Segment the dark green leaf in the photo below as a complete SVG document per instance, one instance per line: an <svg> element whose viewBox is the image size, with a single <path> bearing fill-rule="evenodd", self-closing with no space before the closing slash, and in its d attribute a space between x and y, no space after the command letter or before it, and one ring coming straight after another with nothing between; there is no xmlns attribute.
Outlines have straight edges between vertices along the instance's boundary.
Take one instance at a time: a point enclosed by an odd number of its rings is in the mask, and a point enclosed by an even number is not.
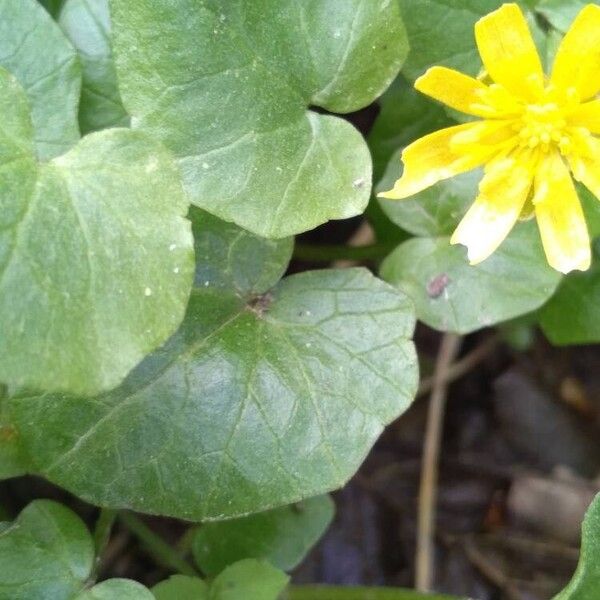
<svg viewBox="0 0 600 600"><path fill-rule="evenodd" d="M113 393L92 399L50 395L11 400L11 415L27 451L33 458L36 470L86 499L105 506L122 506L197 520L235 517L288 504L337 488L352 476L384 426L406 409L414 396L417 380L416 356L410 339L415 322L410 300L362 269L307 272L285 279L269 292L259 293L281 273L280 248L271 242L249 241L246 234L205 215L196 226L200 271L184 325L162 350L149 358ZM261 242L273 251L238 252ZM231 274L230 286L222 275L223 267ZM251 265L253 259L268 267Z"/></svg>
<svg viewBox="0 0 600 600"><path fill-rule="evenodd" d="M217 574L229 565L246 558L266 559L273 565L285 571L289 571L296 567L329 526L334 514L334 504L328 496L321 496L296 504L234 520L206 524L200 528L194 539L193 550L197 564L206 575L212 576Z"/></svg>
<svg viewBox="0 0 600 600"><path fill-rule="evenodd" d="M70 600L77 596L91 572L94 556L94 550L92 540L83 522L71 511L59 504L44 500L38 500L26 507L12 526L0 531L0 600Z"/></svg>
<svg viewBox="0 0 600 600"><path fill-rule="evenodd" d="M210 588L209 600L266 600L276 600L289 581L289 577L284 573L276 569L265 561L248 559L237 563L227 568L215 579Z"/></svg>
<svg viewBox="0 0 600 600"><path fill-rule="evenodd" d="M265 236L277 238L308 230L330 219L348 218L365 210L370 194L371 160L361 135L344 120L308 110L313 104L334 112L348 113L369 104L383 92L397 74L407 52L406 38L397 3L390 0L325 0L301 2L294 0L233 0L226 2L210 0L200 5L194 0L112 0L115 48L122 97L136 128L147 130L167 144L177 155L187 189L195 204L228 221Z"/></svg>
<svg viewBox="0 0 600 600"><path fill-rule="evenodd" d="M62 154L75 144L79 137L77 115L81 83L81 71L76 53L58 26L36 0L0 0L0 65L12 73L26 90L31 109L37 155L42 160L47 160Z"/></svg>
<svg viewBox="0 0 600 600"><path fill-rule="evenodd" d="M129 118L122 105L112 53L110 38L110 18L108 0L67 0L60 16L59 23L79 53L83 69L83 79L82 94L79 112L79 124L83 134L111 127L129 125Z"/></svg>
<svg viewBox="0 0 600 600"><path fill-rule="evenodd" d="M552 296L562 276L547 265L534 222L519 224L492 256L477 266L470 266L466 256L466 249L461 246L451 246L447 237L413 239L402 244L384 261L381 271L383 278L405 292L415 303L418 319L437 330L467 333L508 320L537 309Z"/></svg>
<svg viewBox="0 0 600 600"><path fill-rule="evenodd" d="M189 293L193 270L192 240L189 223L184 217L188 208L176 169L168 153L140 133L117 129L88 136L68 153L47 163L38 163L33 154L32 128L25 94L14 78L0 71L0 111L3 121L0 138L0 316L4 340L0 348L0 381L11 385L88 394L115 387L147 353L162 343L181 323Z"/></svg>
<svg viewBox="0 0 600 600"><path fill-rule="evenodd" d="M555 597L555 600L597 600L600 587L600 496L597 496L588 511L583 524L582 539L582 547L579 565L573 579L567 587Z"/></svg>

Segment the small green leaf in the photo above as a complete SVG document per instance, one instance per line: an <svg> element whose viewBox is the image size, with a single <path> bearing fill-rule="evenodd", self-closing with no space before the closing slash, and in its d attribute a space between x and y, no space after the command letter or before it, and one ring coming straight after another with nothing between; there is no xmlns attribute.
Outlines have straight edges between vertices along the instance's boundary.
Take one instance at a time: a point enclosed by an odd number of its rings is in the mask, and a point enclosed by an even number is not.
<svg viewBox="0 0 600 600"><path fill-rule="evenodd" d="M0 0L0 65L13 74L27 92L31 110L37 154L41 160L48 160L63 153L73 146L79 138L77 119L81 82L81 71L76 52L46 10L35 0Z"/></svg>
<svg viewBox="0 0 600 600"><path fill-rule="evenodd" d="M210 588L209 600L267 600L276 600L287 585L289 578L286 574L274 568L266 561L248 559L239 562L225 569L213 582Z"/></svg>
<svg viewBox="0 0 600 600"><path fill-rule="evenodd" d="M541 0L535 9L544 16L549 21L552 26L563 33L566 33L571 24L577 15L586 5L590 4L590 0Z"/></svg>
<svg viewBox="0 0 600 600"><path fill-rule="evenodd" d="M156 600L209 600L208 591L208 587L205 582L198 578L181 575L175 575L155 586L152 590Z"/></svg>
<svg viewBox="0 0 600 600"><path fill-rule="evenodd" d="M197 520L231 518L286 505L339 487L353 475L385 425L407 409L416 391L417 369L412 336L414 321L412 305L405 296L362 269L312 271L288 277L267 292L284 267L280 261L281 244L247 239L248 234L206 215L199 216L195 228L200 268L185 323L165 347L150 357L114 392L92 399L55 395L11 399L9 405L11 418L36 471L93 503ZM272 250L241 251L263 243ZM283 252L288 256L290 243L286 241Z"/></svg>
<svg viewBox="0 0 600 600"><path fill-rule="evenodd" d="M343 114L366 106L384 91L397 74L407 52L406 37L397 2L388 0L324 0L309 3L292 0L231 0L227 2L212 0L200 4L195 0L112 0L116 62L123 100L135 127L145 130L164 142L178 157L187 190L196 206L263 236L277 238L309 230L326 221L351 217L364 211L370 195L371 159L360 133L342 119L308 110L314 105Z"/></svg>
<svg viewBox="0 0 600 600"><path fill-rule="evenodd" d="M382 277L406 293L415 303L418 318L426 324L441 331L451 331L464 334L508 320L537 309L552 296L562 276L547 265L534 222L519 224L492 256L477 266L469 265L464 246L451 246L447 237L414 239L401 244L384 262L381 269Z"/></svg>
<svg viewBox="0 0 600 600"><path fill-rule="evenodd" d="M204 524L194 538L193 551L197 564L206 575L211 576L216 575L229 565L246 558L267 559L273 566L289 572L300 563L311 548L321 537L329 525L334 515L334 504L328 496L321 496L296 504L234 520Z"/></svg>
<svg viewBox="0 0 600 600"><path fill-rule="evenodd" d="M155 600L155 596L146 588L140 584L131 580L119 579L112 579L101 583L88 590L84 591L80 594L76 596L73 600ZM200 597L192 600L203 600ZM185 598L180 599L185 600Z"/></svg>
<svg viewBox="0 0 600 600"><path fill-rule="evenodd" d="M70 600L77 596L91 572L94 556L93 544L88 531L82 521L71 511L59 504L44 500L38 500L25 507L13 525L0 531L0 600Z"/></svg>
<svg viewBox="0 0 600 600"><path fill-rule="evenodd" d="M78 51L83 69L83 80L82 93L79 111L79 124L83 134L111 127L124 126L129 125L129 118L122 105L112 53L110 34L111 27L108 0L67 0L60 14L59 24L69 39Z"/></svg>
<svg viewBox="0 0 600 600"><path fill-rule="evenodd" d="M560 593L553 600L597 600L600 587L600 496L597 496L588 511L583 524L581 554L577 570L570 584Z"/></svg>
<svg viewBox="0 0 600 600"><path fill-rule="evenodd" d="M90 394L115 387L140 360L172 334L183 318L193 274L193 256L190 223L184 218L188 208L177 171L167 151L139 133L119 128L85 137L72 151L47 163L38 163L33 154L32 128L25 94L14 78L0 70L0 113L3 119L0 140L0 318L4 338L0 348L0 381L12 386Z"/></svg>
<svg viewBox="0 0 600 600"><path fill-rule="evenodd" d="M576 272L569 274L564 280L558 291L539 313L540 324L545 334L552 343L556 345L586 344L600 342L600 266L596 258L590 270L582 273Z"/></svg>

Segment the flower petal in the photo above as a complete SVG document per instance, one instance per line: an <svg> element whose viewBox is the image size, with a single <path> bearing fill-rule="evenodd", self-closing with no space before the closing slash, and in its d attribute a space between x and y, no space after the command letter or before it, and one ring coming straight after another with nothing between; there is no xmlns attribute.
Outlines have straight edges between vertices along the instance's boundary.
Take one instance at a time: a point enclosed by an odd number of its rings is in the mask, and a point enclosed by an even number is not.
<svg viewBox="0 0 600 600"><path fill-rule="evenodd" d="M592 194L594 194L600 201L600 139L592 138L588 140L589 147L588 150L588 155L569 155L569 162L574 178L584 184Z"/></svg>
<svg viewBox="0 0 600 600"><path fill-rule="evenodd" d="M565 274L573 270L586 270L590 267L591 257L590 241L584 214L568 168L557 151L543 159L536 174L534 202L536 216L544 248L548 262L553 268Z"/></svg>
<svg viewBox="0 0 600 600"><path fill-rule="evenodd" d="M596 134L600 134L600 100L594 100L578 106L569 116L569 124L574 126L583 127L592 133Z"/></svg>
<svg viewBox="0 0 600 600"><path fill-rule="evenodd" d="M533 182L533 170L529 161L509 157L497 160L489 164L479 187L479 195L458 226L451 239L451 244L462 244L468 247L468 257L471 264L477 264L489 257L498 247L509 233L521 214Z"/></svg>
<svg viewBox="0 0 600 600"><path fill-rule="evenodd" d="M503 4L499 9L481 18L475 25L475 35L481 58L490 77L514 94L526 100L535 100L543 92L544 76L540 58L524 15L518 4Z"/></svg>
<svg viewBox="0 0 600 600"><path fill-rule="evenodd" d="M395 199L402 199L413 195L441 181L480 166L502 150L502 145L510 135L514 134L505 122L497 121L479 121L446 128L423 137L406 147L402 154L404 169L402 176L395 184L392 190L378 194L380 198Z"/></svg>
<svg viewBox="0 0 600 600"><path fill-rule="evenodd" d="M600 91L600 6L590 4L581 10L559 47L552 72L551 83L562 89L575 88L581 100L589 99Z"/></svg>
<svg viewBox="0 0 600 600"><path fill-rule="evenodd" d="M483 95L488 90L487 86L478 80L454 70L440 66L433 66L425 74L416 80L415 89L461 112L478 116L487 116L490 112L478 110L473 106L481 105Z"/></svg>

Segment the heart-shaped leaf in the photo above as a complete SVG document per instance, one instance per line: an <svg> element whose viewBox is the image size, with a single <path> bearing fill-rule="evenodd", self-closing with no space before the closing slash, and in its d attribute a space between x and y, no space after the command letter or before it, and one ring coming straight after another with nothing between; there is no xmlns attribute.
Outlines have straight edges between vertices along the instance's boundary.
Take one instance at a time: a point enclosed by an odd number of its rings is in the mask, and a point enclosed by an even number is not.
<svg viewBox="0 0 600 600"><path fill-rule="evenodd" d="M0 133L0 319L3 337L0 352L0 380L7 384L45 390L69 390L87 395L114 387L149 352L163 342L181 323L189 293L193 269L192 239L189 222L184 218L188 208L176 168L167 152L137 132L119 129L88 136L66 154L47 163L38 163L33 152L33 136L26 95L13 77L0 71L0 112L4 121Z"/></svg>
<svg viewBox="0 0 600 600"><path fill-rule="evenodd" d="M356 110L372 102L393 81L408 50L397 1L386 0L253 0L207 1L200 4L194 0L111 0L117 68L124 105L133 118L133 126L148 131L176 153L188 192L197 206L264 236L277 238L308 230L328 220L346 218L363 212L370 196L371 162L366 145L356 130L341 119L307 110L312 104L341 114Z"/></svg>
<svg viewBox="0 0 600 600"><path fill-rule="evenodd" d="M115 392L93 399L54 395L12 399L9 405L11 418L36 471L93 503L131 508L197 520L239 516L299 501L338 487L352 476L384 426L409 406L417 387L417 365L411 337L414 325L413 306L405 296L362 269L308 272L286 278L269 291L284 267L278 257L282 242L265 242L207 215L198 215L195 231L199 269L186 320L176 335L161 350L150 357ZM265 243L263 251L248 250Z"/></svg>
<svg viewBox="0 0 600 600"><path fill-rule="evenodd" d="M79 113L79 122L82 134L111 127L129 125L129 118L123 106L118 88L116 72L113 59L110 37L110 18L108 0L67 0L60 14L59 23L64 31L79 53L83 69L83 82Z"/></svg>
<svg viewBox="0 0 600 600"><path fill-rule="evenodd" d="M298 565L327 529L334 515L334 504L329 496L320 496L292 505L238 519L206 524L201 527L195 536L193 544L194 557L202 572L209 576L216 575L228 566L240 560L249 558L266 559L274 566L284 571L290 571Z"/></svg>
<svg viewBox="0 0 600 600"><path fill-rule="evenodd" d="M81 71L76 52L52 18L36 0L0 0L0 67L4 67L16 77L26 91L31 108L31 118L33 122L36 151L40 160L47 160L66 152L79 138L77 116L81 84ZM3 113L2 118L4 126L5 117Z"/></svg>
<svg viewBox="0 0 600 600"><path fill-rule="evenodd" d="M211 584L209 595L209 600L256 600L276 600L287 585L289 578L286 574L276 569L267 562L250 559L239 562L225 569Z"/></svg>
<svg viewBox="0 0 600 600"><path fill-rule="evenodd" d="M175 575L155 586L152 590L156 600L209 600L208 592L209 588L205 582L199 578L180 575Z"/></svg>
<svg viewBox="0 0 600 600"><path fill-rule="evenodd" d="M464 246L450 246L449 238L415 238L400 245L382 264L381 273L385 280L397 286L414 301L418 318L426 324L441 331L451 331L464 334L514 318L537 309L552 296L562 276L547 265L535 223L530 222L518 225L495 253L488 259L476 266L469 265Z"/></svg>

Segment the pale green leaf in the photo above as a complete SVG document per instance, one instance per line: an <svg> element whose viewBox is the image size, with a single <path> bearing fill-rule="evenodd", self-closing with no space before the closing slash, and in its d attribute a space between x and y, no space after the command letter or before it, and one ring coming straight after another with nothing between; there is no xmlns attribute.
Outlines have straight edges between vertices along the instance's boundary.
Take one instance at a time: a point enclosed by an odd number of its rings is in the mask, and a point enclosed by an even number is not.
<svg viewBox="0 0 600 600"><path fill-rule="evenodd" d="M589 0L541 0L536 7L537 11L543 15L551 24L555 28L565 34L566 32L577 15L585 6L591 3Z"/></svg>
<svg viewBox="0 0 600 600"><path fill-rule="evenodd" d="M16 77L26 91L31 108L37 156L42 160L48 160L61 154L75 144L79 137L77 115L81 83L81 71L76 52L46 10L35 0L0 0L0 67L4 67ZM2 113L3 126L5 118Z"/></svg>
<svg viewBox="0 0 600 600"><path fill-rule="evenodd" d="M5 403L7 399L4 391L0 385L0 481L21 475L26 473L28 467L26 459L18 442L18 436L16 431L10 423L5 410Z"/></svg>
<svg viewBox="0 0 600 600"><path fill-rule="evenodd" d="M560 593L556 596L554 600L597 600L600 587L600 496L597 496L588 511L583 524L581 554L577 570L570 584Z"/></svg>
<svg viewBox="0 0 600 600"><path fill-rule="evenodd" d="M59 24L78 51L83 69L82 95L79 110L79 124L83 134L111 127L129 125L129 118L122 105L112 53L110 37L110 18L108 0L67 0L60 14Z"/></svg>
<svg viewBox="0 0 600 600"><path fill-rule="evenodd" d="M80 591L91 572L94 556L93 544L88 531L82 521L73 513L62 505L46 500L37 500L24 509L12 526L0 531L0 600L71 600Z"/></svg>
<svg viewBox="0 0 600 600"><path fill-rule="evenodd" d="M101 583L88 590L83 591L72 600L155 600L155 596L146 588L140 584L131 580L119 579L112 579ZM200 598L195 598L192 600L203 600ZM181 600L186 600L182 597Z"/></svg>
<svg viewBox="0 0 600 600"><path fill-rule="evenodd" d="M193 551L196 562L203 572L209 576L216 575L229 565L246 558L266 559L274 566L284 571L290 571L297 566L326 530L334 515L334 503L328 496L321 496L296 504L234 520L206 524L200 528L194 538Z"/></svg>
<svg viewBox="0 0 600 600"><path fill-rule="evenodd" d="M239 562L225 569L211 584L209 595L209 600L268 600L276 600L287 585L289 578L286 574L276 569L267 562L258 560L248 559Z"/></svg>
<svg viewBox="0 0 600 600"><path fill-rule="evenodd" d="M223 224L220 235L215 219L204 215L196 223L200 275L183 326L164 348L147 359L118 390L92 400L53 394L11 400L10 415L38 472L93 503L182 517L194 520L231 518L292 503L341 486L353 475L385 425L402 413L413 399L417 382L416 358L411 338L415 321L410 300L363 269L306 272L286 278L268 292L256 292L275 281L282 269L275 257L282 250L271 243L272 259L264 252L238 253L236 249L247 234ZM227 286L221 273L226 256L228 273L242 273L235 264L240 260L254 279L232 277L232 286ZM268 267L249 266L253 258Z"/></svg>
<svg viewBox="0 0 600 600"><path fill-rule="evenodd" d="M469 265L464 246L451 246L448 237L432 238L417 238L401 244L384 262L381 268L382 277L403 291L413 300L419 320L438 330L467 333L511 319L537 309L552 296L562 276L547 264L534 222L520 223L491 257L476 266Z"/></svg>
<svg viewBox="0 0 600 600"><path fill-rule="evenodd" d="M371 183L371 159L360 133L342 119L308 110L312 104L342 114L369 105L393 81L407 53L406 38L397 3L389 0L255 0L208 1L200 4L194 0L112 0L116 60L122 96L134 127L150 132L176 153L188 192L196 205L259 234L276 238L309 230L330 219L342 219L361 213L368 203Z"/></svg>
<svg viewBox="0 0 600 600"><path fill-rule="evenodd" d="M175 575L155 586L152 590L156 600L209 600L208 591L208 587L205 582L198 578L181 575Z"/></svg>
<svg viewBox="0 0 600 600"><path fill-rule="evenodd" d="M32 130L26 97L15 79L0 71L0 112L4 120L0 136L0 320L4 337L0 350L0 380L14 387L23 386L45 390L67 390L87 394L115 387L144 356L163 342L179 326L185 310L193 271L192 240L189 223L184 217L188 207L177 172L168 152L138 132L117 129L88 136L66 154L47 163L38 163L33 154Z"/></svg>

